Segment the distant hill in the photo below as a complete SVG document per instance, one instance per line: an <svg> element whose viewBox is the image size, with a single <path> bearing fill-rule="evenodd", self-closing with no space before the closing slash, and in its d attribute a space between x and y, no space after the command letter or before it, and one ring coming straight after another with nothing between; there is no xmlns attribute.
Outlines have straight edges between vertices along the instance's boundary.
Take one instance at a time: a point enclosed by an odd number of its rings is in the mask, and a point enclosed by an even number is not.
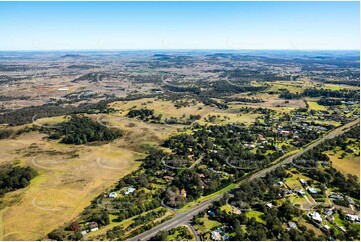
<svg viewBox="0 0 361 242"><path fill-rule="evenodd" d="M73 58L84 57L82 55L78 54L66 54L59 57L62 58Z"/></svg>

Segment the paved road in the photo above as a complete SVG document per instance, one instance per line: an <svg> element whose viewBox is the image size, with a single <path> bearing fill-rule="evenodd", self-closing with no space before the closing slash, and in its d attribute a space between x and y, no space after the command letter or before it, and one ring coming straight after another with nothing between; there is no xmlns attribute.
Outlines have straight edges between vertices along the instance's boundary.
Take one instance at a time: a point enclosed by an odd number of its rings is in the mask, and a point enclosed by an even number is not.
<svg viewBox="0 0 361 242"><path fill-rule="evenodd" d="M186 212L177 214L175 217L157 226L134 237L129 239L133 241L144 240L149 240L153 236L160 230L168 230L174 227L178 226L182 224L186 224L193 216L206 209L215 201L220 200L224 194L222 194L212 199L199 204L191 210ZM354 125L359 124L360 120L358 119L327 133L328 134L309 145L301 151L269 167L259 171L254 174L247 179L242 181L240 184L265 176L268 173L285 164L290 163L293 159L298 157L304 153L315 147L327 139L330 139L341 134L346 132L350 127Z"/></svg>
<svg viewBox="0 0 361 242"><path fill-rule="evenodd" d="M195 237L196 242L197 241L200 241L200 238L198 233L195 229L191 224L187 223L186 226L188 226L191 230L193 233Z"/></svg>

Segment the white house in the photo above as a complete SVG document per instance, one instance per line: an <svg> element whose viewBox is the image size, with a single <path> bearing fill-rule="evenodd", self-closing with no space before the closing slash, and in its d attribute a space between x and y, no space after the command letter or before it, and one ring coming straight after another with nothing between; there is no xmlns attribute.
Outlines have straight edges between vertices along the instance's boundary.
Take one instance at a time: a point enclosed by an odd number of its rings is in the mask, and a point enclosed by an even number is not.
<svg viewBox="0 0 361 242"><path fill-rule="evenodd" d="M109 194L109 198L116 198L117 197L117 193L116 192L112 192Z"/></svg>
<svg viewBox="0 0 361 242"><path fill-rule="evenodd" d="M133 193L136 189L132 187L128 187L125 193L125 195L127 195Z"/></svg>
<svg viewBox="0 0 361 242"><path fill-rule="evenodd" d="M343 199L343 196L339 194L331 192L330 198L337 199Z"/></svg>
<svg viewBox="0 0 361 242"><path fill-rule="evenodd" d="M99 227L97 223L95 222L87 222L85 225L87 226L90 232L93 232L99 229Z"/></svg>
<svg viewBox="0 0 361 242"><path fill-rule="evenodd" d="M304 196L305 194L305 192L301 189L296 192L301 196Z"/></svg>
<svg viewBox="0 0 361 242"><path fill-rule="evenodd" d="M308 185L306 181L304 179L300 179L300 182L303 186L307 186Z"/></svg>
<svg viewBox="0 0 361 242"><path fill-rule="evenodd" d="M351 221L352 222L360 222L360 218L359 217L355 215L347 214L346 216L347 220Z"/></svg>
<svg viewBox="0 0 361 242"><path fill-rule="evenodd" d="M317 222L320 223L322 222L322 219L319 213L315 211L311 214L312 219Z"/></svg>
<svg viewBox="0 0 361 242"><path fill-rule="evenodd" d="M318 190L314 188L310 187L307 189L309 193L313 194L317 194L318 192Z"/></svg>
<svg viewBox="0 0 361 242"><path fill-rule="evenodd" d="M212 231L211 234L211 239L215 241L221 241L222 239L222 238L219 232L217 231Z"/></svg>

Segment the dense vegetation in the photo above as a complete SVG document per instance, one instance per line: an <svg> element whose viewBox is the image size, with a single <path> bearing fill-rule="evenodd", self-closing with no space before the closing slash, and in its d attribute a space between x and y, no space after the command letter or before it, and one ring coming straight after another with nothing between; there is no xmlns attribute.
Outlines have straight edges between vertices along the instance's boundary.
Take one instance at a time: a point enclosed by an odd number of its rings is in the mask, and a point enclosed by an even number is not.
<svg viewBox="0 0 361 242"><path fill-rule="evenodd" d="M128 117L133 118L138 117L142 120L146 119L145 118L154 114L154 110L145 109L142 109L138 110L130 110L127 115Z"/></svg>
<svg viewBox="0 0 361 242"><path fill-rule="evenodd" d="M176 240L181 241L188 240L192 240L193 236L187 228L186 226L178 226L180 227L173 228L167 231L160 231L154 236L150 238L150 241L168 241L167 238L168 236L172 235L177 234Z"/></svg>
<svg viewBox="0 0 361 242"><path fill-rule="evenodd" d="M302 96L298 93L293 93L289 92L287 89L285 90L281 93L279 97L281 98L288 99L300 99Z"/></svg>
<svg viewBox="0 0 361 242"><path fill-rule="evenodd" d="M49 137L53 139L57 139L61 138L60 142L67 144L75 144L77 145L95 141L108 141L113 140L121 136L122 136L122 132L118 130L114 129L110 129L98 123L93 121L89 118L82 116L77 115L73 115L70 119L71 120L61 123L59 128L51 133Z"/></svg>
<svg viewBox="0 0 361 242"><path fill-rule="evenodd" d="M106 99L94 104L84 104L77 106L56 106L47 104L40 106L35 106L27 107L12 111L0 114L0 124L8 124L12 126L20 125L32 122L34 117L37 119L47 117L59 116L64 115L80 113L89 113L87 114L96 113L108 113L113 111L106 106L110 103L116 100L114 99Z"/></svg>
<svg viewBox="0 0 361 242"><path fill-rule="evenodd" d="M10 129L0 129L0 139L5 139L10 137L13 133L14 132Z"/></svg>
<svg viewBox="0 0 361 242"><path fill-rule="evenodd" d="M311 89L306 89L303 93L304 96L311 97L325 97L342 98L346 98L354 100L359 100L360 92L357 90L348 90L346 89L336 90L322 89L324 88L319 89L315 88L309 88Z"/></svg>
<svg viewBox="0 0 361 242"><path fill-rule="evenodd" d="M344 134L333 139L327 140L311 150L305 153L294 162L297 163L297 160L307 160L307 163L303 164L303 166L308 166L304 169L301 169L302 172L311 178L320 182L326 186L338 188L341 192L349 196L354 198L359 199L360 195L360 185L357 177L352 175L345 176L342 173L331 167L327 167L324 169L307 169L313 167L318 168L320 161L326 162L330 161L329 157L322 152L333 149L337 146L341 147L342 151L349 152L346 145L348 144L347 139L352 138L360 140L359 136L360 132L360 126L355 126L348 131Z"/></svg>
<svg viewBox="0 0 361 242"><path fill-rule="evenodd" d="M6 166L5 167L1 167L0 172L0 196L1 196L6 193L12 191L22 188L26 187L30 182L30 180L37 176L37 172L30 167L20 167L16 166L12 167Z"/></svg>

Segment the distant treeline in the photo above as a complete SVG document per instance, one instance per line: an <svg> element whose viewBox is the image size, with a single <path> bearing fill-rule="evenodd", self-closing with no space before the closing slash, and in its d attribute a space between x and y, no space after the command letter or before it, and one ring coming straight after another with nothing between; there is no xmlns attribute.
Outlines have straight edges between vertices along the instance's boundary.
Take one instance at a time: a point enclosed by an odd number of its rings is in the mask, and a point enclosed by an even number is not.
<svg viewBox="0 0 361 242"><path fill-rule="evenodd" d="M299 99L303 97L323 97L340 98L344 98L352 100L359 100L359 96L360 94L359 90L350 90L344 89L338 90L322 89L324 88L319 89L315 88L309 88L305 90L300 95L297 91L297 93L290 93L288 89L283 89L282 92L279 97L281 98L288 99Z"/></svg>
<svg viewBox="0 0 361 242"><path fill-rule="evenodd" d="M358 100L359 98L360 92L357 90L345 90L347 89L336 90L322 89L324 88L319 89L313 88L309 88L311 89L306 89L303 93L304 96L313 97L321 97L321 96L325 97L344 98L354 99Z"/></svg>
<svg viewBox="0 0 361 242"><path fill-rule="evenodd" d="M111 102L115 101L115 99L106 99L94 104L83 104L76 107L74 106L64 106L66 107L59 106L55 106L47 104L40 106L34 106L22 108L11 112L0 114L0 124L8 124L11 126L21 125L33 122L33 118L36 114L36 119L40 118L57 116L73 114L80 113L106 113L112 111L106 106Z"/></svg>
<svg viewBox="0 0 361 242"><path fill-rule="evenodd" d="M28 97L22 96L18 97L10 96L6 96L0 95L0 101L4 101L19 100L26 100L27 98Z"/></svg>
<svg viewBox="0 0 361 242"><path fill-rule="evenodd" d="M239 102L256 103L261 103L265 102L265 101L259 98L253 98L255 97L250 98L240 97L236 97L232 98L224 98L224 101L227 102Z"/></svg>

